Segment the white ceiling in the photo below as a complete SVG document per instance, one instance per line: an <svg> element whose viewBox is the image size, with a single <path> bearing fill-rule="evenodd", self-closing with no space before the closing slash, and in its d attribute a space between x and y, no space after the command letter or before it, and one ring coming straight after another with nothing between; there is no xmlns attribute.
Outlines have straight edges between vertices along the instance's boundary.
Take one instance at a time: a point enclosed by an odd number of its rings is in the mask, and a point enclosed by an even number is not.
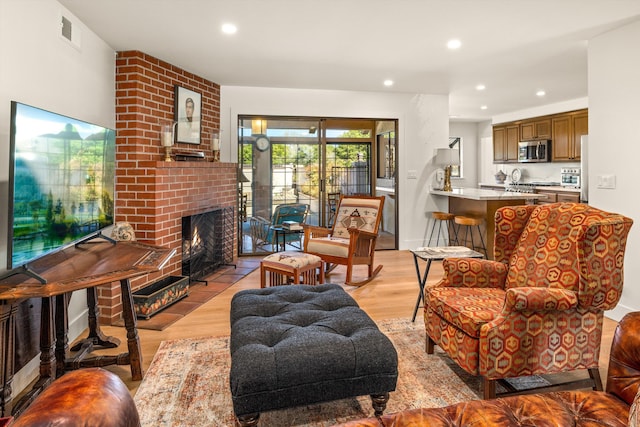
<svg viewBox="0 0 640 427"><path fill-rule="evenodd" d="M640 18L640 0L57 0L116 50L139 50L219 84L226 85L440 94L450 94L450 116L465 120L484 120L496 115L587 96L587 41L598 34ZM219 28L227 21L239 27L234 36L223 35ZM447 50L446 43L451 38L461 39L462 47L456 51ZM539 88L547 91L544 99L534 95ZM383 87L384 79L395 80L393 87ZM486 90L478 92L475 88L478 83L486 84Z"/></svg>

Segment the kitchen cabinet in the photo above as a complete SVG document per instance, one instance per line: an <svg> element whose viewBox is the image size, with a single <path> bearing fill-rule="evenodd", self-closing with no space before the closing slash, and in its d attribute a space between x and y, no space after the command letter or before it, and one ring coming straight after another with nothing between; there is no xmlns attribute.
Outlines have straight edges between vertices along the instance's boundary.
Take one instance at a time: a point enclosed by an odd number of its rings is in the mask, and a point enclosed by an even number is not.
<svg viewBox="0 0 640 427"><path fill-rule="evenodd" d="M576 162L580 161L581 141L581 136L588 134L588 109L583 109L570 112L532 118L520 121L499 124L493 127L493 163L512 163L518 161L518 142L534 140L551 140L551 160L561 162Z"/></svg>
<svg viewBox="0 0 640 427"><path fill-rule="evenodd" d="M580 192L564 191L559 191L546 189L542 189L538 187L535 191L536 194L544 195L546 197L543 199L538 199L536 203L539 204L546 204L560 202L567 202L580 203Z"/></svg>
<svg viewBox="0 0 640 427"><path fill-rule="evenodd" d="M572 134L573 142L573 150L575 154L575 159L580 160L581 152L581 137L587 135L588 135L588 113L585 111L577 114L572 115L572 122L573 130Z"/></svg>
<svg viewBox="0 0 640 427"><path fill-rule="evenodd" d="M539 199L537 200L537 204L548 204L557 202L557 199L558 193L553 191L543 190L536 190L536 194L540 194L545 196L545 198L543 199Z"/></svg>
<svg viewBox="0 0 640 427"><path fill-rule="evenodd" d="M552 118L552 161L580 161L581 141L581 136L588 134L588 113L585 109L581 111L557 115Z"/></svg>
<svg viewBox="0 0 640 427"><path fill-rule="evenodd" d="M579 203L580 201L580 194L578 193L572 193L567 192L563 193L558 193L557 196L557 202L568 202Z"/></svg>
<svg viewBox="0 0 640 427"><path fill-rule="evenodd" d="M544 118L546 119L541 119L525 121L520 124L520 141L540 140L541 139L546 140L551 139L551 118Z"/></svg>
<svg viewBox="0 0 640 427"><path fill-rule="evenodd" d="M508 124L510 125L498 126L494 126L493 131L493 154L494 162L498 162L502 163L507 162L517 162L518 156L519 128L518 124Z"/></svg>

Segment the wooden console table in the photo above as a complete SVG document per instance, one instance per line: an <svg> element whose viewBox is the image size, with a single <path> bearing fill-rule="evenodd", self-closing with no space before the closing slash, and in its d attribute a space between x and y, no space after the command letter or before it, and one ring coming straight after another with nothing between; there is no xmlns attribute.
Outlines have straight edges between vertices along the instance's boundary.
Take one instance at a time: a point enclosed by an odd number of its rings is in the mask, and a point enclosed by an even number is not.
<svg viewBox="0 0 640 427"><path fill-rule="evenodd" d="M132 242L111 243L100 240L93 240L46 256L29 264L29 268L47 281L45 285L25 275L17 275L0 280L0 403L3 415L17 415L48 385L67 370L80 368L114 365L130 365L133 380L141 380L143 376L141 351L129 279L160 270L176 251L168 249ZM15 315L18 304L27 298L42 298L40 341L40 376L33 388L16 403L11 402L15 347ZM96 286L120 281L123 309L123 315L127 336L128 352L113 356L99 356L87 358L94 345L104 347L117 347L120 343L118 339L104 336L99 327L97 314L98 308ZM68 357L68 304L72 291L87 289L89 336L72 349L76 351L75 357Z"/></svg>

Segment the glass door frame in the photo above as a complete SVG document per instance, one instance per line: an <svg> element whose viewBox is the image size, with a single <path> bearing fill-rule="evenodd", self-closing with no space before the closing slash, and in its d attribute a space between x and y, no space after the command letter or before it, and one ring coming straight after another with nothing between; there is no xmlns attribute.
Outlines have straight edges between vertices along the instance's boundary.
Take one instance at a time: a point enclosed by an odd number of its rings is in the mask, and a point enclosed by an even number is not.
<svg viewBox="0 0 640 427"><path fill-rule="evenodd" d="M291 173L290 189L297 195L301 190L310 198L316 197L315 201L311 202L317 209L312 212L307 223L314 225L326 226L330 215L330 208L328 204L328 195L337 183L331 183L332 175L330 168L335 168L337 156L335 150L340 150L340 155L349 157L343 158L343 162L353 157L354 153L350 149L364 143L369 147L363 155L369 167L364 185L361 178L356 191L352 188L345 190L347 194L360 193L368 185L367 194L376 195L376 183L379 176L378 145L378 135L381 130L380 123L392 124L393 134L397 136L397 120L303 117L238 115L238 212L246 212L246 217L239 217L238 235L240 255L268 253L262 250L256 252L252 247L250 252L244 252L243 239L247 229L246 222L251 217L260 213L269 217L275 205L273 200L274 178L274 152L270 149L286 143L286 138L276 132L277 126L289 121L304 129L311 135L316 134L318 139L305 141L299 134L292 140L294 144L318 144L317 163L317 177L318 181L314 192L308 193L313 189L308 182L313 180L313 171L300 172L300 169L308 168L309 164L303 165L295 164ZM270 175L268 184L269 198L269 211L256 212L256 192L263 191L255 187L256 157L255 141L259 135L266 135L272 144L268 150ZM393 227L394 241L392 249L398 249L397 203L393 208ZM394 147L393 168L394 174L397 169L397 138L393 138ZM393 176L393 192L397 194L397 181ZM302 173L306 173L301 188L298 181ZM251 188L251 197L247 197L245 190L249 184ZM335 166L331 166L331 160L327 157L333 157ZM347 173L354 174L353 170L347 169ZM249 137L248 128L252 129ZM306 190L301 189L307 184ZM285 183L287 174L285 170Z"/></svg>

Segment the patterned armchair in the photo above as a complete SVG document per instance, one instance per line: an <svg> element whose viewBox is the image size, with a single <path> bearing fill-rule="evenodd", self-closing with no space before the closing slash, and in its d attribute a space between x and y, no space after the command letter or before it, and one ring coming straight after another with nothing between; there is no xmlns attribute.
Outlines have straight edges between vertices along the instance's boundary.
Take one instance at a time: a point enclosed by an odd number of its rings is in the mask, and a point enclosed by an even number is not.
<svg viewBox="0 0 640 427"><path fill-rule="evenodd" d="M321 227L305 226L304 242L304 252L320 256L327 264L329 272L338 265L347 265L345 284L353 286L361 286L371 281L383 269L381 264L374 269L374 259L375 249L385 196L378 197L368 196L346 196L342 195L337 206L335 220L331 229ZM364 281L352 282L353 265L368 265L368 276Z"/></svg>
<svg viewBox="0 0 640 427"><path fill-rule="evenodd" d="M494 261L474 259L448 259L443 261L444 277L436 286L425 290L425 307L424 316L427 339L427 352L432 354L436 343L459 365L470 374L483 376L484 399L496 397L496 380L515 377L587 369L594 389L603 390L598 365L604 311L614 308L620 299L623 283L623 264L625 247L632 220L621 215L602 211L584 204L557 203L538 206L514 206L501 208L496 212Z"/></svg>

